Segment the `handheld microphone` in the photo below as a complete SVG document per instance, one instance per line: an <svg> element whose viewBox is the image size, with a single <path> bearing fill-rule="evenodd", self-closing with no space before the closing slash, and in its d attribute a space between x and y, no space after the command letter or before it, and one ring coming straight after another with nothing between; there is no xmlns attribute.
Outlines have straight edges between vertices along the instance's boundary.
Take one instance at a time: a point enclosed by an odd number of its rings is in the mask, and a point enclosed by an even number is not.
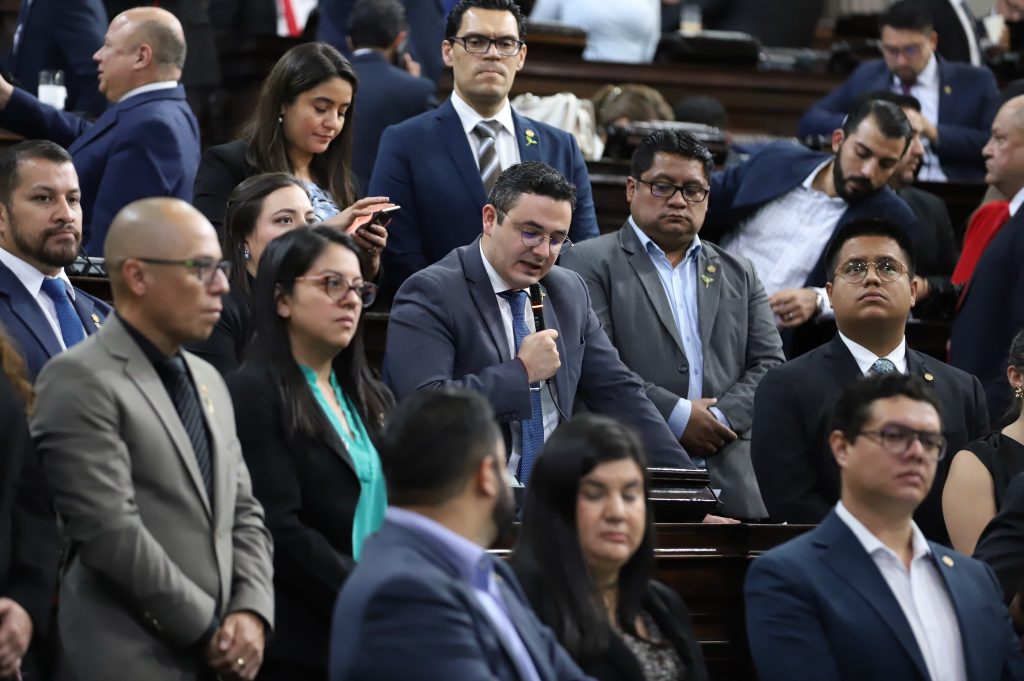
<svg viewBox="0 0 1024 681"><path fill-rule="evenodd" d="M544 294L541 289L539 283L534 283L529 288L531 307L535 324L535 332L539 332L546 329L543 315L543 300Z"/></svg>

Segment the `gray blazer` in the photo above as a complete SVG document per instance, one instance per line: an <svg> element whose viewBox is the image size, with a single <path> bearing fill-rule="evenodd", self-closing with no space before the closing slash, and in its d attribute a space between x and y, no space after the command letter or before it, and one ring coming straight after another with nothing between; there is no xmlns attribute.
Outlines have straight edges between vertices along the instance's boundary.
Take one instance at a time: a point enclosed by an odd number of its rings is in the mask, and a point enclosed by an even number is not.
<svg viewBox="0 0 1024 681"><path fill-rule="evenodd" d="M783 361L782 345L762 286L750 262L704 241L698 257L698 274L713 279L708 284L698 283L698 313L704 357L703 397L718 397L718 405L740 437L706 460L713 487L722 488L723 513L738 518L764 518L766 514L750 459L750 436L755 388L766 372ZM560 258L559 265L577 271L589 285L594 309L622 360L645 381L646 393L666 420L680 398L688 393L689 364L662 284L655 268L629 223L618 231L579 244Z"/></svg>
<svg viewBox="0 0 1024 681"><path fill-rule="evenodd" d="M69 678L86 681L120 678L163 681L195 679L205 665L198 643L215 618L247 609L273 624L272 545L260 505L252 495L249 475L241 455L231 400L220 375L210 364L183 352L198 391L211 439L214 499L211 507L188 436L154 367L117 317L112 315L100 331L47 363L35 384L39 400L30 425L72 548L61 583L58 623L62 648L59 666Z"/></svg>

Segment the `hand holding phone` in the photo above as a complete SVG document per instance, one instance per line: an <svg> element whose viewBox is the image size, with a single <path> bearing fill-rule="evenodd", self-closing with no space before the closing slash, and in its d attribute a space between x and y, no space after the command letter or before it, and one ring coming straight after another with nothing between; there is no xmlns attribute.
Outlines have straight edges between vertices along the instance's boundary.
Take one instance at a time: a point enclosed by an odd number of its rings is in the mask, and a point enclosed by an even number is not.
<svg viewBox="0 0 1024 681"><path fill-rule="evenodd" d="M377 225L386 224L402 207L389 203L373 204L368 209L375 211L369 215L357 216L346 231L350 235L356 232L360 228L368 224Z"/></svg>

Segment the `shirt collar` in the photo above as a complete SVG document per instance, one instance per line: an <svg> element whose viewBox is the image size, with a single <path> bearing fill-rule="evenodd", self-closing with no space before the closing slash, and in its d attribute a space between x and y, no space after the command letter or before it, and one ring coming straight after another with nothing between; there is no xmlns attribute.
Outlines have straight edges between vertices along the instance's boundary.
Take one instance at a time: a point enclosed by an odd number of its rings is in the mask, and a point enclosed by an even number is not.
<svg viewBox="0 0 1024 681"><path fill-rule="evenodd" d="M835 508L836 514L850 529L868 554L874 556L877 552L887 553L901 563L899 556L890 548L883 543L839 501ZM912 560L915 561L920 558L931 554L931 547L916 524L912 519L911 523L912 531Z"/></svg>
<svg viewBox="0 0 1024 681"><path fill-rule="evenodd" d="M480 121L487 120L496 120L510 135L515 136L511 105L506 96L502 108L493 116L486 119L478 113L453 90L451 97L452 104L462 124L465 134L469 135Z"/></svg>
<svg viewBox="0 0 1024 681"><path fill-rule="evenodd" d="M133 96L155 91L175 88L179 85L177 81L160 81L143 85L128 91L118 101L118 103L122 102Z"/></svg>
<svg viewBox="0 0 1024 681"><path fill-rule="evenodd" d="M388 506L385 513L385 519L412 531L443 549L446 557L464 580L476 588L488 591L493 573L493 561L483 548L439 523L418 513L394 506Z"/></svg>
<svg viewBox="0 0 1024 681"><path fill-rule="evenodd" d="M1013 217L1020 208L1023 203L1024 205L1024 188L1021 188L1014 196L1011 200L1008 208L1010 216Z"/></svg>
<svg viewBox="0 0 1024 681"><path fill-rule="evenodd" d="M483 250L481 238L479 245L483 264L495 294L514 289L501 277L489 262Z"/></svg>
<svg viewBox="0 0 1024 681"><path fill-rule="evenodd" d="M634 231L648 255L660 255L667 258L663 250L637 225L632 216L630 216L627 221ZM695 260L702 249L702 243L698 235L695 234L691 244L680 263L681 265L691 259Z"/></svg>
<svg viewBox="0 0 1024 681"><path fill-rule="evenodd" d="M8 268L34 298L39 296L43 282L48 277L32 265L12 254L4 249L0 248L0 262ZM62 267L55 276L64 281L71 301L75 301L75 290L66 273Z"/></svg>
<svg viewBox="0 0 1024 681"><path fill-rule="evenodd" d="M834 160L838 161L837 157L833 156L824 160L823 162L816 166L804 180L801 185L804 189L813 190L813 181L820 171L827 165Z"/></svg>
<svg viewBox="0 0 1024 681"><path fill-rule="evenodd" d="M895 349L884 357L879 357L863 346L851 340L840 331L839 336L852 354L862 373L866 374L873 364L879 359L887 359L893 362L899 372L905 374L907 373L906 349L906 340L904 336Z"/></svg>
<svg viewBox="0 0 1024 681"><path fill-rule="evenodd" d="M166 355L147 337L143 333L128 322L125 318L115 311L118 319L136 343L155 369L160 369L173 358ZM174 357L181 357L180 351L174 355Z"/></svg>
<svg viewBox="0 0 1024 681"><path fill-rule="evenodd" d="M920 86L927 89L937 89L938 83L938 75L937 57L934 51L926 65L917 76L913 84L915 86ZM893 73L893 81L896 85L900 85L902 81Z"/></svg>

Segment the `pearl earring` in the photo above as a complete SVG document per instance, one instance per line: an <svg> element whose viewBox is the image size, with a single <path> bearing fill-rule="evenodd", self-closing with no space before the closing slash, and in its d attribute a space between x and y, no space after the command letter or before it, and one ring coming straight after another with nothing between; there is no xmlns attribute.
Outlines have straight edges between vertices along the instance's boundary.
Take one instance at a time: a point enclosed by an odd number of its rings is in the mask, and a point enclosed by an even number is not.
<svg viewBox="0 0 1024 681"><path fill-rule="evenodd" d="M277 121L279 125L283 124L283 114L279 114Z"/></svg>
<svg viewBox="0 0 1024 681"><path fill-rule="evenodd" d="M243 252L242 254L244 259L247 261L251 259L251 253L249 248L247 247L243 247Z"/></svg>

